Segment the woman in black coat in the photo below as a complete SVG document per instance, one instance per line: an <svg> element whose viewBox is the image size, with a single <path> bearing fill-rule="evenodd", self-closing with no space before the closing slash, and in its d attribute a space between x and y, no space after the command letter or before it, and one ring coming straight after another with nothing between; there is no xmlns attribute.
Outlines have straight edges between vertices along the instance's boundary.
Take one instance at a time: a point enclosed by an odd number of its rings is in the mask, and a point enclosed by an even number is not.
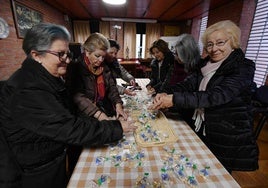
<svg viewBox="0 0 268 188"><path fill-rule="evenodd" d="M161 39L158 39L158 40L154 42L150 48L150 53L155 57L152 61L150 67L151 65L152 70L150 78L150 81L146 86L148 93L151 94L162 92L170 83L172 74L173 74L175 58L173 54L168 47L168 43Z"/></svg>
<svg viewBox="0 0 268 188"><path fill-rule="evenodd" d="M251 89L253 85L253 80L255 68L255 64L250 60L246 59L240 47L240 30L233 22L226 20L217 23L208 27L203 36L202 40L208 57L201 61L199 70L188 77L184 82L178 83L173 94L169 95L165 94L161 94L157 95L151 108L155 109L166 108L173 106L179 109L183 108L196 109L193 115L194 123L194 129L229 172L233 170L249 171L258 169L258 148L255 140L253 136L253 117L251 109Z"/></svg>
<svg viewBox="0 0 268 188"><path fill-rule="evenodd" d="M91 118L74 116L71 112L71 100L68 96L62 77L66 72L66 66L71 60L71 55L69 49L70 33L62 26L46 23L42 23L35 26L27 32L23 42L23 49L27 56L20 69L15 72L5 83L1 88L0 99L0 185L1 188L9 187L28 188L34 187L43 188L54 187L61 188L66 187L66 146L70 144L75 145L79 145L87 147L92 146L97 146L118 141L123 138L123 132L132 131L136 128L124 121L113 120L100 122Z"/></svg>

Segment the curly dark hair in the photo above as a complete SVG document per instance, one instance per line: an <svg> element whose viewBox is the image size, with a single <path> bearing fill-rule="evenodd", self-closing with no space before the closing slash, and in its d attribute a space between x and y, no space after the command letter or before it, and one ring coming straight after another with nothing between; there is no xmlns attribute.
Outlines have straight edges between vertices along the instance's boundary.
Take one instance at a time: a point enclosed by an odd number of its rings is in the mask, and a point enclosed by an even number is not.
<svg viewBox="0 0 268 188"><path fill-rule="evenodd" d="M109 39L110 47L110 48L115 47L119 52L120 49L120 45L117 43L118 42L112 39Z"/></svg>

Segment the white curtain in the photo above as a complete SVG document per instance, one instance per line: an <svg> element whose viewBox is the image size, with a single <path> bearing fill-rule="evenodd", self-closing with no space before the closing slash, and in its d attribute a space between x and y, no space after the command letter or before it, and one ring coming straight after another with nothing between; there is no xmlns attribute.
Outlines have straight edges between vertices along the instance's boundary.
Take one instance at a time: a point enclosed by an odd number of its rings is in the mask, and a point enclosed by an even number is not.
<svg viewBox="0 0 268 188"><path fill-rule="evenodd" d="M99 27L100 31L100 33L104 35L105 37L110 38L111 38L110 35L110 22L103 22L101 21L99 25L100 29Z"/></svg>
<svg viewBox="0 0 268 188"><path fill-rule="evenodd" d="M149 51L150 46L151 48L152 43L160 38L160 32L161 28L159 23L155 24L147 23L146 26L146 35L145 52L145 58L151 58L150 52Z"/></svg>
<svg viewBox="0 0 268 188"><path fill-rule="evenodd" d="M90 34L90 26L89 21L73 21L74 34L74 38L75 42L81 43L83 44L89 36Z"/></svg>
<svg viewBox="0 0 268 188"><path fill-rule="evenodd" d="M135 58L136 54L136 23L124 23L124 58Z"/></svg>

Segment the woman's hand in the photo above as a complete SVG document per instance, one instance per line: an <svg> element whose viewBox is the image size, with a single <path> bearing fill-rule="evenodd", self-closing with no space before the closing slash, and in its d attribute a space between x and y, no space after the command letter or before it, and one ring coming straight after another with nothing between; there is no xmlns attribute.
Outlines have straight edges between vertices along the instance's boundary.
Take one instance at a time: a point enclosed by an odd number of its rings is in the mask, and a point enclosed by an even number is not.
<svg viewBox="0 0 268 188"><path fill-rule="evenodd" d="M123 107L121 103L117 103L119 104L116 104L116 116L117 120L121 115L125 121L126 120L127 120L128 117L126 113L124 112Z"/></svg>
<svg viewBox="0 0 268 188"><path fill-rule="evenodd" d="M153 104L154 103L155 103L159 101L161 97L166 96L167 96L167 93L158 93L154 98Z"/></svg>
<svg viewBox="0 0 268 188"><path fill-rule="evenodd" d="M154 88L149 85L149 86L146 87L148 94L155 94L156 92Z"/></svg>
<svg viewBox="0 0 268 188"><path fill-rule="evenodd" d="M131 89L125 89L124 92L124 94L132 96L136 95L136 93L135 92L130 90Z"/></svg>
<svg viewBox="0 0 268 188"><path fill-rule="evenodd" d="M129 82L131 86L135 87L136 85L136 83L134 79L133 80L129 80L131 81Z"/></svg>
<svg viewBox="0 0 268 188"><path fill-rule="evenodd" d="M174 95L168 95L164 93L162 94L158 94L155 98L152 105L147 109L153 110L157 110L171 107L173 106L173 100L172 102L173 96Z"/></svg>
<svg viewBox="0 0 268 188"><path fill-rule="evenodd" d="M134 126L134 122L133 121L129 121L119 120L123 129L123 132L127 133L128 132L132 132L136 130L137 128L137 126Z"/></svg>

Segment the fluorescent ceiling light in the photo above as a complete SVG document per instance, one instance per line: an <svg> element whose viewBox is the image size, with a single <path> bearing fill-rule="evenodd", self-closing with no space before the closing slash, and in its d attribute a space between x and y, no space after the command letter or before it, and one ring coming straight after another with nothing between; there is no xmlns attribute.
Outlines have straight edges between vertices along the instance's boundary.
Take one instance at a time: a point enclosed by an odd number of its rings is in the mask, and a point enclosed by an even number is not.
<svg viewBox="0 0 268 188"><path fill-rule="evenodd" d="M104 21L112 21L125 22L129 22L144 23L155 23L158 21L154 19L139 19L123 18L114 18L106 17L102 17L101 20Z"/></svg>
<svg viewBox="0 0 268 188"><path fill-rule="evenodd" d="M102 1L108 4L115 5L121 5L126 3L126 0L104 0Z"/></svg>

